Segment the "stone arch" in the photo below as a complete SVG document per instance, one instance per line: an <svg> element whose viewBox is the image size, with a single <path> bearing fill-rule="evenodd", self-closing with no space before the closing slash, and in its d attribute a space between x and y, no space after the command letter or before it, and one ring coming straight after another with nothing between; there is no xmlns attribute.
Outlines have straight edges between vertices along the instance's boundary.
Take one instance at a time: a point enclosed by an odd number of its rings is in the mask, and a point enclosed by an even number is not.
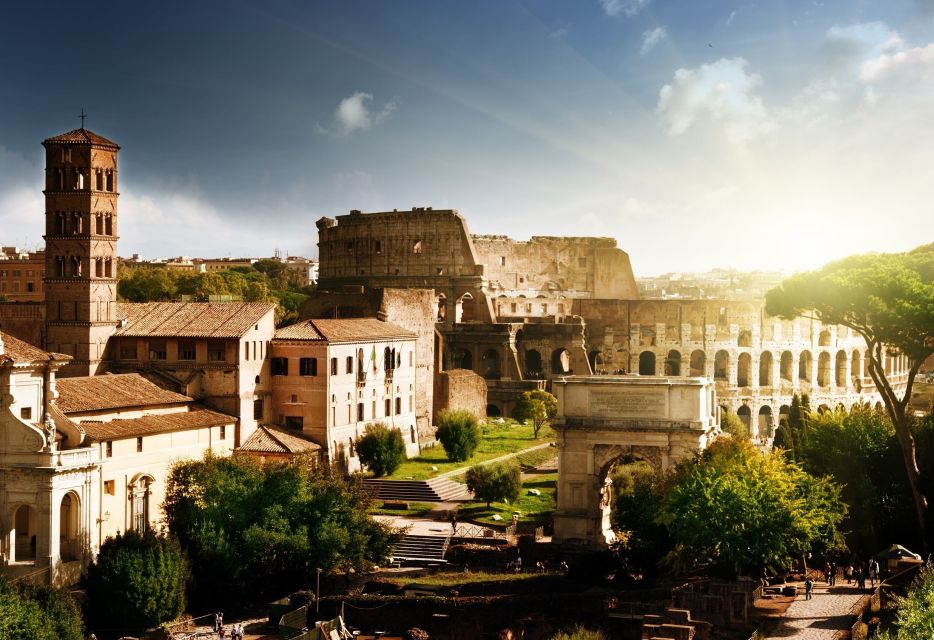
<svg viewBox="0 0 934 640"><path fill-rule="evenodd" d="M728 380L729 370L729 355L727 351L723 350L718 350L715 355L714 372L714 380Z"/></svg>
<svg viewBox="0 0 934 640"><path fill-rule="evenodd" d="M656 357L654 352L650 351L642 351L639 356L639 375L655 375Z"/></svg>
<svg viewBox="0 0 934 640"><path fill-rule="evenodd" d="M773 382L772 378L773 374L773 357L771 351L765 351L760 354L759 371L759 387L768 387L772 386Z"/></svg>
<svg viewBox="0 0 934 640"><path fill-rule="evenodd" d="M819 333L818 342L818 346L827 347L831 346L831 335L829 329L824 329Z"/></svg>
<svg viewBox="0 0 934 640"><path fill-rule="evenodd" d="M130 504L130 528L141 533L149 529L149 524L152 505L150 503L151 492L150 487L155 480L153 476L147 473L138 473L128 482L128 496Z"/></svg>
<svg viewBox="0 0 934 640"><path fill-rule="evenodd" d="M453 352L453 368L458 369L462 369L473 370L472 355L471 351L465 348L456 348Z"/></svg>
<svg viewBox="0 0 934 640"><path fill-rule="evenodd" d="M817 382L819 387L826 387L830 385L830 365L831 361L829 352L823 351L819 353L818 360Z"/></svg>
<svg viewBox="0 0 934 640"><path fill-rule="evenodd" d="M499 406L491 403L486 405L486 415L489 417L498 417L502 416L502 412Z"/></svg>
<svg viewBox="0 0 934 640"><path fill-rule="evenodd" d="M695 377L702 377L706 375L706 353L702 350L696 350L691 353L690 360L690 376Z"/></svg>
<svg viewBox="0 0 934 640"><path fill-rule="evenodd" d="M744 352L739 355L737 363L737 386L742 387L748 387L751 383L751 371L752 367L751 362L751 357L749 353Z"/></svg>
<svg viewBox="0 0 934 640"><path fill-rule="evenodd" d="M10 561L31 562L36 561L37 529L37 513L35 508L26 504L20 504L14 509L12 522L13 526L13 557Z"/></svg>
<svg viewBox="0 0 934 640"><path fill-rule="evenodd" d="M787 422L789 420L790 412L790 405L782 405L779 409L779 425L783 420Z"/></svg>
<svg viewBox="0 0 934 640"><path fill-rule="evenodd" d="M752 433L751 414L751 410L749 406L744 404L737 408L737 415L746 427L747 433Z"/></svg>
<svg viewBox="0 0 934 640"><path fill-rule="evenodd" d="M525 352L525 365L527 374L533 377L543 374L543 364L541 355L539 351L535 349L527 349Z"/></svg>
<svg viewBox="0 0 934 640"><path fill-rule="evenodd" d="M831 412L831 407L828 405L823 403L818 406L817 411L820 414L828 413Z"/></svg>
<svg viewBox="0 0 934 640"><path fill-rule="evenodd" d="M774 426L772 423L772 408L768 405L763 405L758 412L758 432L760 436L773 437Z"/></svg>
<svg viewBox="0 0 934 640"><path fill-rule="evenodd" d="M681 353L676 350L670 350L665 360L664 366L665 368L664 374L667 376L681 376Z"/></svg>
<svg viewBox="0 0 934 640"><path fill-rule="evenodd" d="M570 373L570 353L565 348L560 348L553 351L551 360L552 370L553 374L565 374Z"/></svg>
<svg viewBox="0 0 934 640"><path fill-rule="evenodd" d="M853 350L851 358L851 377L858 391L860 388L860 384L863 373L862 368L862 356L861 352L857 350Z"/></svg>
<svg viewBox="0 0 934 640"><path fill-rule="evenodd" d="M470 292L465 292L457 301L455 322L470 322L475 320L475 302L473 297Z"/></svg>
<svg viewBox="0 0 934 640"><path fill-rule="evenodd" d="M60 515L59 528L60 556L62 560L70 561L78 559L80 551L80 516L81 510L80 499L76 493L70 491L63 496L59 506Z"/></svg>
<svg viewBox="0 0 934 640"><path fill-rule="evenodd" d="M436 318L437 322L442 322L446 320L447 312L447 300L446 296L442 292L437 297L437 307Z"/></svg>
<svg viewBox="0 0 934 640"><path fill-rule="evenodd" d="M793 382L793 354L789 351L784 351L781 356L780 363L780 379L787 382Z"/></svg>
<svg viewBox="0 0 934 640"><path fill-rule="evenodd" d="M501 376L501 360L499 352L495 349L488 349L482 354L483 377L489 380L498 380Z"/></svg>
<svg viewBox="0 0 934 640"><path fill-rule="evenodd" d="M813 359L810 350L803 350L799 356L798 379L804 381L809 382L811 378L812 362Z"/></svg>
<svg viewBox="0 0 934 640"><path fill-rule="evenodd" d="M845 351L841 350L837 352L835 360L835 383L837 387L846 387L847 385L846 375L847 355Z"/></svg>

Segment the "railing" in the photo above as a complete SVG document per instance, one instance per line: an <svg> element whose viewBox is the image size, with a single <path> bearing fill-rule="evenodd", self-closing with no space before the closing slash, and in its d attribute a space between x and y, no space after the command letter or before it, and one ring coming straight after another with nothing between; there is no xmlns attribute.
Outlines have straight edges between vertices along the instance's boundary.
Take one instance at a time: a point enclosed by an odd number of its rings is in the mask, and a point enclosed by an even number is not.
<svg viewBox="0 0 934 640"><path fill-rule="evenodd" d="M511 525L502 530L491 527L486 527L481 525L463 524L458 524L454 532L452 537L461 538L476 538L485 539L508 540L515 536L516 529L516 525Z"/></svg>
<svg viewBox="0 0 934 640"><path fill-rule="evenodd" d="M217 633L213 631L214 619L214 614L209 614L180 621L172 624L164 625L163 628L173 640L190 640L201 637L208 638L215 638ZM199 631L197 627L206 627L210 627L211 631Z"/></svg>
<svg viewBox="0 0 934 640"><path fill-rule="evenodd" d="M14 578L14 582L19 582L31 584L42 584L48 581L44 579L46 575L50 575L50 567L47 566L21 575Z"/></svg>

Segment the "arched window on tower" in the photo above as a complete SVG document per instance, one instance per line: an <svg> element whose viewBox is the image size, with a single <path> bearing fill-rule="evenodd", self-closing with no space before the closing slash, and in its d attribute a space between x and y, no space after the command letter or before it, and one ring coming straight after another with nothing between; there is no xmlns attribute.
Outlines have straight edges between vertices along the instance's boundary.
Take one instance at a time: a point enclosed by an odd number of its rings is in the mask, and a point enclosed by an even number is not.
<svg viewBox="0 0 934 640"><path fill-rule="evenodd" d="M96 228L95 233L99 235L104 235L104 218L103 214L96 214L95 216L96 224Z"/></svg>
<svg viewBox="0 0 934 640"><path fill-rule="evenodd" d="M101 169L97 169L95 173L96 183L96 190L101 191L104 189L104 181L103 172Z"/></svg>
<svg viewBox="0 0 934 640"><path fill-rule="evenodd" d="M56 256L56 266L55 275L58 277L65 277L65 259L61 256Z"/></svg>
<svg viewBox="0 0 934 640"><path fill-rule="evenodd" d="M99 278L104 276L103 269L104 271L104 259L100 258L96 259L92 258L91 261L94 266L94 275Z"/></svg>
<svg viewBox="0 0 934 640"><path fill-rule="evenodd" d="M105 235L109 236L113 235L113 217L110 213L105 216Z"/></svg>
<svg viewBox="0 0 934 640"><path fill-rule="evenodd" d="M110 192L114 191L114 177L113 170L108 170L106 173L106 191Z"/></svg>

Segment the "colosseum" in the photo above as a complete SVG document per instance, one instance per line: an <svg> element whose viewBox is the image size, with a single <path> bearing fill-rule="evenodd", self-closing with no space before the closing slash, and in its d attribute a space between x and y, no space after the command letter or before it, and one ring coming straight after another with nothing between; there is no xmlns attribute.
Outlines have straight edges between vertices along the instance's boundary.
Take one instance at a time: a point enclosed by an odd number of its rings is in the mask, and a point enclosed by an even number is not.
<svg viewBox="0 0 934 640"><path fill-rule="evenodd" d="M431 289L434 308L411 311L432 316L436 369L470 369L487 380L489 415L508 415L518 392L549 387L551 379L571 373L690 376L704 376L715 380L721 409L739 414L754 436L770 438L782 415L788 413L793 393L809 393L813 407L848 407L857 402L879 403L880 397L866 371L866 344L844 327L822 325L807 317L789 321L768 316L762 302L719 300L641 300L628 256L612 238L534 236L522 242L504 236L470 235L465 219L453 210L417 209L366 214L355 210L346 215L319 219L320 295L313 305L316 313L359 313L346 299L354 290L361 296L383 289ZM904 384L908 364L905 356L888 355L885 367L894 385ZM329 295L344 305L328 309Z"/></svg>

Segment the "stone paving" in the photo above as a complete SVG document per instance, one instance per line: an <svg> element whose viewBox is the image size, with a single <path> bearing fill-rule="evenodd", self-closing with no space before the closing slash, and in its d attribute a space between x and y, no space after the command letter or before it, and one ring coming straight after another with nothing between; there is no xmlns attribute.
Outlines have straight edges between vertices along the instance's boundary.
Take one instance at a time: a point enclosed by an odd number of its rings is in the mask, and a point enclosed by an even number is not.
<svg viewBox="0 0 934 640"><path fill-rule="evenodd" d="M857 590L854 585L847 585L845 580L839 580L833 588L816 583L812 599L805 601L803 583L799 585L799 595L790 606L776 627L767 633L766 638L788 640L833 640L841 631L849 629L856 619L852 612L861 598L868 597L868 592Z"/></svg>

